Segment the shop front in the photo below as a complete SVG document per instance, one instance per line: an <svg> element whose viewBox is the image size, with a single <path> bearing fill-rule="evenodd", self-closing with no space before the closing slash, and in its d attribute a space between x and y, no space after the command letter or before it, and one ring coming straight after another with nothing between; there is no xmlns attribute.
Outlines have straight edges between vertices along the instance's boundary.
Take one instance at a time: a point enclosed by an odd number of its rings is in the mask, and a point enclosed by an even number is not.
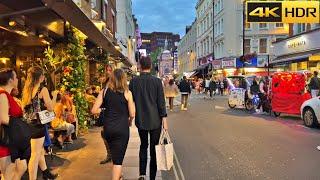
<svg viewBox="0 0 320 180"><path fill-rule="evenodd" d="M222 61L222 72L224 77L230 76L233 75L238 75L238 73L236 67L236 58L230 57L232 58L223 58Z"/></svg>
<svg viewBox="0 0 320 180"><path fill-rule="evenodd" d="M267 76L274 72L274 70L269 67L268 68L269 55L257 55L259 56L255 56L249 59L244 62L239 58L236 59L236 65L237 69L239 69L241 68L244 75L264 76Z"/></svg>
<svg viewBox="0 0 320 180"><path fill-rule="evenodd" d="M272 48L275 58L271 58L271 65L279 71L299 71L306 70L311 71L320 70L320 29L315 29L310 31L273 43L273 48Z"/></svg>

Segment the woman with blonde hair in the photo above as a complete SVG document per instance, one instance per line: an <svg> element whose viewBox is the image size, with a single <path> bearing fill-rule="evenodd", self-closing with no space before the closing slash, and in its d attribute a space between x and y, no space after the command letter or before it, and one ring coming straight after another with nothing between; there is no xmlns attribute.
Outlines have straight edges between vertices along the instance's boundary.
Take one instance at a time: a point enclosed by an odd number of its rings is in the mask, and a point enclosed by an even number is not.
<svg viewBox="0 0 320 180"><path fill-rule="evenodd" d="M173 111L174 102L174 98L178 95L179 91L179 90L173 79L170 79L168 84L166 86L165 84L164 90L165 96L169 101L169 107L170 111Z"/></svg>
<svg viewBox="0 0 320 180"><path fill-rule="evenodd" d="M37 178L38 165L42 171L43 179L55 179L58 175L51 173L47 167L45 159L44 143L45 135L45 125L41 124L35 113L45 110L53 111L56 102L57 92L55 91L52 93L53 99L51 99L48 89L42 84L45 79L44 73L42 68L38 67L31 67L28 71L26 81L23 90L22 103L25 113L25 117L30 125L31 135L31 157L28 165L29 177L30 180L36 180Z"/></svg>
<svg viewBox="0 0 320 180"><path fill-rule="evenodd" d="M105 89L100 92L98 97L92 109L92 114L98 114L102 111L104 114L104 136L107 141L110 148L113 164L113 170L112 180L116 180L123 179L121 175L122 169L122 165L125 154L127 148L129 137L129 126L131 126L131 123L135 116L135 105L133 99L132 93L128 88L126 75L122 69L116 69L113 73Z"/></svg>

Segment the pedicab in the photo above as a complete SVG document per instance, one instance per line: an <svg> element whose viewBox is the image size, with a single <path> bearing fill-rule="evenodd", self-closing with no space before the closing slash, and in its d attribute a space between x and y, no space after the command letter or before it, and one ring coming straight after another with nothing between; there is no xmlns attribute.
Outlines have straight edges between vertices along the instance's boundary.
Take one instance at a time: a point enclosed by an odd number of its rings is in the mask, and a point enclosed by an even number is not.
<svg viewBox="0 0 320 180"><path fill-rule="evenodd" d="M299 115L301 106L305 101L311 99L311 95L305 90L306 84L306 77L304 73L300 72L279 72L274 74L272 78L271 99L271 107L274 114L277 117L281 115L281 113Z"/></svg>
<svg viewBox="0 0 320 180"><path fill-rule="evenodd" d="M246 99L248 98L247 91L248 93L248 88L250 88L250 83L246 77L244 76L228 76L227 79L229 91L228 104L231 109L235 108L236 107L244 108L245 106Z"/></svg>

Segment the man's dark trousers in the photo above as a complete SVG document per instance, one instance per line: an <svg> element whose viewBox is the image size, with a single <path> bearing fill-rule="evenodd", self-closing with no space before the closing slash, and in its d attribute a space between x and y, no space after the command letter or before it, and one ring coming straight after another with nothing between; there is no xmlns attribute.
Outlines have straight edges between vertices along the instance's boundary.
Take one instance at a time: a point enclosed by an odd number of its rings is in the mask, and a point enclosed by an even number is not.
<svg viewBox="0 0 320 180"><path fill-rule="evenodd" d="M141 143L140 148L139 156L140 160L140 166L139 164L140 170L139 168L140 174L141 175L146 175L147 162L148 154L148 144L149 146L148 140L148 136L150 133L150 154L151 158L150 163L150 180L155 180L156 177L157 169L156 154L155 147L159 142L161 132L161 128L153 130L146 130L138 129Z"/></svg>

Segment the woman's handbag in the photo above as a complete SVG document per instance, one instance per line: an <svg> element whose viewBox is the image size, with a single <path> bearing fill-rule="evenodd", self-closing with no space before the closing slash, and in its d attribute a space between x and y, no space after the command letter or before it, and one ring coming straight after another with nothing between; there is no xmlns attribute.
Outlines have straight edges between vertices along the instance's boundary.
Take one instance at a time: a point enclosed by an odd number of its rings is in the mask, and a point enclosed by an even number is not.
<svg viewBox="0 0 320 180"><path fill-rule="evenodd" d="M97 122L97 126L100 127L104 125L105 113L105 109L104 104L105 104L104 100L105 102L105 96L107 91L107 87L104 91L103 96L103 102L101 106L101 111L98 118Z"/></svg>
<svg viewBox="0 0 320 180"><path fill-rule="evenodd" d="M37 112L37 117L41 124L45 124L50 123L53 119L54 121L55 115L56 114L52 111L45 110L43 111Z"/></svg>
<svg viewBox="0 0 320 180"><path fill-rule="evenodd" d="M0 125L0 145L3 146L8 146L9 144L9 137L8 126L4 125Z"/></svg>
<svg viewBox="0 0 320 180"><path fill-rule="evenodd" d="M155 146L156 150L157 166L157 170L162 170L169 171L173 165L173 143L172 143L167 130L163 129L162 129L159 141L159 144Z"/></svg>

